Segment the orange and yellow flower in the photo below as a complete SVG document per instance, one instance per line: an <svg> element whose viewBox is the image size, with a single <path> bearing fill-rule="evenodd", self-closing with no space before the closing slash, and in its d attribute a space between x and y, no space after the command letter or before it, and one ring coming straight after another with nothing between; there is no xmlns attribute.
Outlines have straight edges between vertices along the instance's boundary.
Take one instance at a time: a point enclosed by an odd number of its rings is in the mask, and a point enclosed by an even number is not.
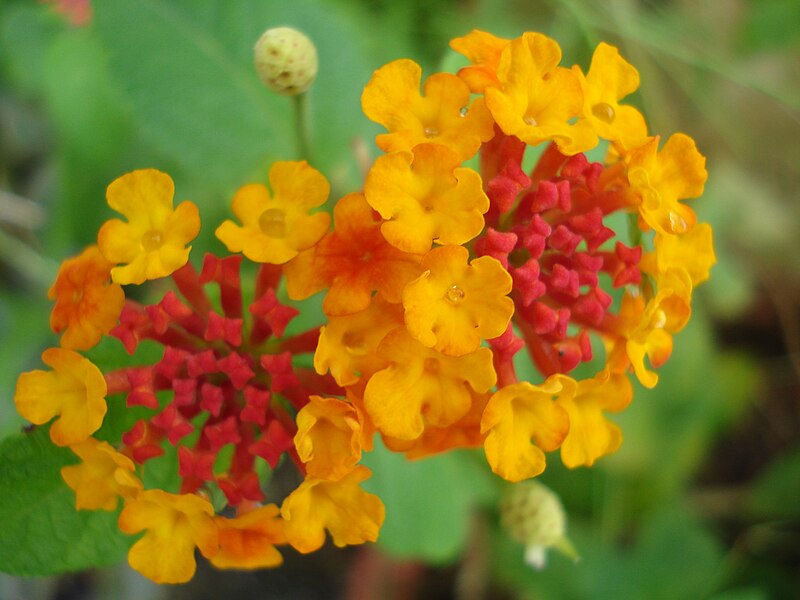
<svg viewBox="0 0 800 600"><path fill-rule="evenodd" d="M327 231L330 221L330 214L323 212L310 213L311 210L322 205L329 195L330 187L324 176L304 161L294 162L276 162L269 171L269 178L272 194L263 184L250 184L239 189L233 198L232 209L242 224L241 226L228 219L217 228L216 235L231 252L241 252L252 261L260 263L284 264L317 242Z"/></svg>
<svg viewBox="0 0 800 600"><path fill-rule="evenodd" d="M312 552L324 545L326 529L330 534L335 545L342 547L376 540L385 515L384 505L378 497L363 490L359 484L371 476L371 471L363 466L357 466L353 471L337 481L308 478L284 500L281 510L285 523L285 531L288 542L301 553Z"/></svg>
<svg viewBox="0 0 800 600"><path fill-rule="evenodd" d="M366 309L375 292L390 302L400 302L403 287L418 275L420 256L402 251L387 242L381 232L381 222L362 194L351 194L339 200L334 210L335 229L312 248L302 253L286 265L287 291L291 299L303 299L324 288L329 288L323 303L323 309L328 316L353 314Z"/></svg>
<svg viewBox="0 0 800 600"><path fill-rule="evenodd" d="M483 214L489 209L489 199L483 191L480 175L471 169L460 167L461 159L454 151L437 144L420 144L411 151L396 152L379 157L368 174L365 184L365 195L368 202L385 220L380 229L387 241L405 252L423 254L429 250L433 241L439 244L463 244L477 236L484 227Z"/></svg>
<svg viewBox="0 0 800 600"><path fill-rule="evenodd" d="M61 346L68 349L85 350L92 347L116 325L125 300L121 286L111 282L110 270L114 265L104 258L97 246L90 246L78 256L64 261L54 283L48 293L48 297L56 302L49 319L53 332L62 334Z"/></svg>
<svg viewBox="0 0 800 600"><path fill-rule="evenodd" d="M213 507L208 501L194 494L176 495L155 489L141 492L134 498L127 501L119 517L119 527L123 532L131 534L145 531L144 535L133 545L128 554L130 566L156 583L182 583L190 580L196 570L195 549L199 548L204 556L211 558L217 553L219 545L218 531Z"/></svg>
<svg viewBox="0 0 800 600"><path fill-rule="evenodd" d="M486 103L498 125L505 134L514 136L532 146L547 141L554 141L561 152L568 155L590 149L594 144L596 139L591 129L583 121L571 125L570 120L580 115L583 108L583 93L577 76L572 70L558 66L561 59L561 49L555 41L539 33L528 33L514 40L503 51L497 72L500 85L496 87L487 87L485 91Z"/></svg>
<svg viewBox="0 0 800 600"><path fill-rule="evenodd" d="M418 64L408 59L402 59L391 62L376 71L365 88L361 97L363 111L368 118L386 127L390 133L377 136L376 143L384 152L409 151L421 143L436 143L449 147L465 160L473 156L481 145L493 137L493 120L485 106L483 98L479 98L470 104L470 89L459 77L446 73L436 73L425 80L422 96L419 92L422 72Z"/></svg>
<svg viewBox="0 0 800 600"><path fill-rule="evenodd" d="M413 339L404 328L399 328L386 335L377 349L378 355L389 362L389 366L373 375L367 384L364 395L364 405L375 426L385 435L399 439L412 440L422 435L426 425L445 427L453 424L468 412L472 403L470 388L479 393L486 392L496 384L496 376L492 363L492 352L487 348L479 348L473 353L458 357L449 356L428 348Z"/></svg>
<svg viewBox="0 0 800 600"><path fill-rule="evenodd" d="M421 266L424 271L420 277L406 286L403 295L406 325L412 336L424 345L453 356L460 356L473 352L480 346L481 340L500 336L506 329L514 311L514 303L508 295L512 288L512 278L497 260L488 256L479 257L468 263L469 251L461 246L443 246L432 250L424 257Z"/></svg>
<svg viewBox="0 0 800 600"><path fill-rule="evenodd" d="M76 493L76 509L81 510L116 510L120 496L125 499L134 497L142 488L142 484L135 474L135 465L131 459L115 450L110 444L89 438L84 441L71 446L70 449L82 460L81 464L62 467L61 474L66 483Z"/></svg>
<svg viewBox="0 0 800 600"><path fill-rule="evenodd" d="M173 208L174 185L172 179L166 174L152 168L129 173L112 182L107 189L107 198L109 206L126 217L128 222L115 219L105 222L98 234L98 246L103 255L110 263L125 265L111 268L111 279L118 284L140 284L144 281L168 276L186 264L191 247L185 246L198 235L200 224L198 209L192 202L184 201L177 208Z"/></svg>
<svg viewBox="0 0 800 600"><path fill-rule="evenodd" d="M311 396L308 403L298 413L296 419L298 430L294 440L298 455L305 465L308 476L320 479L339 480L353 470L361 457L361 426L356 409L347 402L334 398L325 398L318 396Z"/></svg>
<svg viewBox="0 0 800 600"><path fill-rule="evenodd" d="M230 518L220 516L214 517L218 532L219 551L209 559L216 568L248 570L275 567L283 564L283 557L275 546L286 544L283 521L278 507L274 504L269 504Z"/></svg>
<svg viewBox="0 0 800 600"><path fill-rule="evenodd" d="M33 424L42 425L57 417L50 427L50 436L55 445L70 446L84 441L101 426L107 410L105 398L107 387L102 373L96 366L76 352L60 348L50 348L43 352L42 359L45 364L52 367L52 371L37 370L22 374L18 379L14 401L18 412Z"/></svg>

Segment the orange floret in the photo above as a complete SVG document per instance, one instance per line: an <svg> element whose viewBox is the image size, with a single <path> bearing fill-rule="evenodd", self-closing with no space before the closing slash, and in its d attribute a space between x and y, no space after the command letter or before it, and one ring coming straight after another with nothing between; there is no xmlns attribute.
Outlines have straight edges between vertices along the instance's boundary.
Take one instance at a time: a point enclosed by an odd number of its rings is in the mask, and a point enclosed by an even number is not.
<svg viewBox="0 0 800 600"><path fill-rule="evenodd" d="M379 431L385 435L403 440L412 440L421 436L426 426L445 427L455 423L469 411L472 402L470 389L480 393L486 392L496 384L496 376L492 363L492 352L487 348L479 348L475 352L459 357L449 356L425 347L411 337L405 328L399 328L385 336L378 349L378 355L390 362L389 366L373 375L367 384L364 395L364 405L372 421Z"/></svg>
<svg viewBox="0 0 800 600"><path fill-rule="evenodd" d="M422 71L418 64L408 59L402 59L391 62L376 71L365 88L361 97L363 111L368 118L384 126L390 133L377 136L376 143L385 152L410 150L418 144L429 142L445 145L453 150L465 161L477 152L482 142L488 141L493 135L493 120L482 99L477 99L470 106L470 88L458 77L448 73L437 73L427 78L423 87L423 96L419 93Z"/></svg>
<svg viewBox="0 0 800 600"><path fill-rule="evenodd" d="M488 256L479 257L468 264L469 252L462 246L444 246L432 250L424 257L421 266L424 270L423 274L407 286L403 293L403 304L405 308L405 323L412 336L424 345L453 356L461 356L474 351L480 346L482 338L488 339L500 336L504 333L514 312L514 304L507 294L512 290L512 278L497 260Z"/></svg>
<svg viewBox="0 0 800 600"><path fill-rule="evenodd" d="M624 374L611 374L605 370L592 379L578 381L574 395L561 394L557 402L565 410L569 417L569 431L561 446L561 461L569 468L580 466L592 466L597 459L618 449L622 441L621 428L604 417L604 411L618 412L626 408L632 399L632 386Z"/></svg>
<svg viewBox="0 0 800 600"><path fill-rule="evenodd" d="M389 243L406 252L422 254L430 249L432 241L442 244L463 244L477 236L484 227L483 215L489 209L489 199L483 191L480 175L471 169L460 167L460 157L450 149L437 144L420 144L411 152L397 152L379 157L368 174L365 184L365 195L368 202L385 220L380 230Z"/></svg>
<svg viewBox="0 0 800 600"><path fill-rule="evenodd" d="M119 284L139 284L147 280L168 276L187 263L191 247L185 246L198 235L200 224L198 208L191 202L185 201L173 209L174 183L167 174L153 169L133 171L117 179L108 186L107 199L109 206L126 217L129 222L113 219L104 223L98 234L98 247L106 259L112 263L125 265L111 269L112 280Z"/></svg>
<svg viewBox="0 0 800 600"><path fill-rule="evenodd" d="M199 548L206 557L213 557L218 550L218 533L212 505L206 500L194 494L175 495L159 490L142 491L135 499L127 501L119 517L119 527L123 532L131 534L145 531L144 535L133 545L128 554L129 565L134 569L157 583L182 583L190 580L196 569L195 548Z"/></svg>
<svg viewBox="0 0 800 600"><path fill-rule="evenodd" d="M419 275L420 255L403 252L387 242L381 232L381 222L362 194L355 193L344 197L336 205L334 211L335 228L316 245L287 264L285 268L288 296L293 299L304 299L326 287L330 288L323 302L324 313L334 316L351 314L367 309L374 292L390 302L399 302L404 286Z"/></svg>
<svg viewBox="0 0 800 600"><path fill-rule="evenodd" d="M274 504L268 504L232 518L218 516L214 519L218 529L219 550L209 561L216 567L222 569L237 569L248 570L280 566L283 562L283 557L275 546L286 543L283 521L280 516L280 509Z"/></svg>
<svg viewBox="0 0 800 600"><path fill-rule="evenodd" d="M556 450L561 444L569 431L569 415L556 400L560 395L573 395L576 384L570 377L558 374L550 377L540 385L521 382L504 387L492 396L484 412L481 429L486 436L484 447L487 459L493 471L500 476L514 483L538 475L544 471L546 463L544 452Z"/></svg>
<svg viewBox="0 0 800 600"><path fill-rule="evenodd" d="M572 70L557 66L561 58L561 50L555 41L539 33L526 33L521 37L513 40L503 52L498 69L499 87L490 87L485 90L486 104L504 134L516 136L527 144L535 145L547 141L554 141L563 154L570 155L592 148L597 140L590 127L583 121L573 125L568 122L581 114L583 106L583 95L577 75Z"/></svg>
<svg viewBox="0 0 800 600"><path fill-rule="evenodd" d="M60 348L51 348L43 352L42 359L53 371L38 370L21 374L18 380L14 400L18 412L33 424L42 425L57 416L50 429L50 437L55 444L61 446L73 445L84 441L101 426L107 410L105 398L107 387L103 374L96 366L76 352Z"/></svg>
<svg viewBox="0 0 800 600"><path fill-rule="evenodd" d="M643 115L635 108L618 102L639 88L639 72L620 55L618 49L602 41L595 49L589 71L585 76L577 65L573 69L580 81L584 96L584 104L581 117L587 121L599 137L619 143L624 150L634 149L646 141L647 128Z"/></svg>
<svg viewBox="0 0 800 600"><path fill-rule="evenodd" d="M56 302L49 319L53 332L62 334L61 347L77 350L86 350L97 344L103 335L109 332L116 324L125 301L124 293L120 285L112 283L110 273L113 264L104 258L97 246L90 246L79 255L63 262L53 285L48 292L48 297Z"/></svg>
<svg viewBox="0 0 800 600"><path fill-rule="evenodd" d="M384 505L378 497L361 489L360 483L371 476L371 471L363 466L358 466L338 482L308 478L284 500L281 510L285 523L285 530L288 542L301 553L309 553L318 549L325 543L325 529L329 532L335 545L341 547L376 541L385 515Z"/></svg>
<svg viewBox="0 0 800 600"><path fill-rule="evenodd" d="M115 450L110 444L91 438L69 447L83 461L77 465L66 466L61 469L61 476L76 495L76 509L81 510L115 510L120 497L127 499L135 496L142 488L142 484L135 475L135 465L131 459Z"/></svg>
<svg viewBox="0 0 800 600"><path fill-rule="evenodd" d="M324 204L329 194L330 186L322 174L308 165L306 161L290 162L275 162L270 170L269 177L272 194L263 184L249 184L239 189L233 198L232 209L242 224L241 226L228 219L217 228L216 235L231 252L241 252L252 261L261 263L284 264L317 242L327 232L330 222L330 214L323 212L309 214L311 210Z"/></svg>
<svg viewBox="0 0 800 600"><path fill-rule="evenodd" d="M679 133L671 136L662 149L658 151L659 137L654 137L632 154L628 166L628 176L632 190L642 197L639 209L641 219L659 233L669 233L682 234L692 229L696 223L696 216L693 210L678 200L698 197L702 195L707 177L705 166L705 157L699 153L693 140L684 134Z"/></svg>
<svg viewBox="0 0 800 600"><path fill-rule="evenodd" d="M450 45L452 49L468 58L473 65L459 69L458 76L465 81L473 93L483 93L486 87L492 86L497 87L501 84L497 77L497 70L503 50L507 47L510 41L479 30L474 30L465 36L451 40Z"/></svg>
<svg viewBox="0 0 800 600"><path fill-rule="evenodd" d="M348 386L369 378L375 372L388 366L386 361L375 354L378 345L388 332L403 324L402 307L376 298L371 303L367 309L356 314L330 318L327 325L322 327L314 358L314 369L321 375L329 371L340 386Z"/></svg>
<svg viewBox="0 0 800 600"><path fill-rule="evenodd" d="M294 443L300 458L305 464L308 476L321 479L339 480L353 470L361 457L361 426L356 409L347 402L333 398L326 398L311 395L309 402L298 413L296 419L298 431L294 438Z"/></svg>

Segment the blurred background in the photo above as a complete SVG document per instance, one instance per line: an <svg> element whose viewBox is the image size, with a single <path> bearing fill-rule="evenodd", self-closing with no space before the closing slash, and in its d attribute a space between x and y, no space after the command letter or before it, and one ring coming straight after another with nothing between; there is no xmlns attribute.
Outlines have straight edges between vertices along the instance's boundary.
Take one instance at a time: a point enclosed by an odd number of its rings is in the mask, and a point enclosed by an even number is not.
<svg viewBox="0 0 800 600"><path fill-rule="evenodd" d="M376 471L370 487L386 502L387 518L378 545L338 550L330 545L309 557L286 551L286 566L268 573L216 572L203 563L189 585L159 588L122 566L51 577L0 577L0 598L8 600L269 598L414 599L671 599L756 600L800 598L800 83L800 3L795 0L361 0L65 0L51 2L1 0L0 13L0 436L11 435L24 424L13 408L13 389L19 372L38 367L40 351L56 340L49 331L47 291L61 261L94 240L98 226L111 215L104 203L105 186L123 172L154 166L174 176L178 198L196 201L207 224L225 217L233 191L245 181L264 181L271 161L295 158L288 101L263 89L251 66L253 44L265 28L289 24L309 34L320 51L320 74L310 96L315 165L332 181L334 198L361 187L357 153L377 154L372 140L378 129L360 113L360 93L375 68L402 56L421 62L425 72L457 69L463 59L448 49L448 40L478 28L509 38L534 29L557 39L564 51L563 64L587 67L595 44L603 40L616 45L641 73L642 85L632 101L644 111L653 133L688 132L708 159L709 179L703 199L691 202L701 220L713 224L718 263L695 297L693 319L675 339L675 351L655 390L637 389L633 404L616 419L626 435L622 449L593 468L567 471L554 455L541 480L558 493L568 513L570 537L582 559L576 564L552 551L544 571L525 566L522 547L499 528L498 503L505 484L491 475L480 454L458 452L414 464L379 450L365 462ZM211 225L205 225L194 248L220 250ZM110 566L124 561L124 549L107 557Z"/></svg>

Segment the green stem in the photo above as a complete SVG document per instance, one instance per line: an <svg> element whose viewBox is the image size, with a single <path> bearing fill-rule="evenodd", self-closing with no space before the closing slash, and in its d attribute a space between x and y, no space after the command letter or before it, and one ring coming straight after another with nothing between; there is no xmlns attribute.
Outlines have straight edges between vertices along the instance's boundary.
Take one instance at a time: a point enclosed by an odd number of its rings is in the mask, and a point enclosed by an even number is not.
<svg viewBox="0 0 800 600"><path fill-rule="evenodd" d="M298 153L300 159L304 159L312 164L313 160L311 151L309 119L309 113L307 93L303 93L292 96L293 105L295 132Z"/></svg>

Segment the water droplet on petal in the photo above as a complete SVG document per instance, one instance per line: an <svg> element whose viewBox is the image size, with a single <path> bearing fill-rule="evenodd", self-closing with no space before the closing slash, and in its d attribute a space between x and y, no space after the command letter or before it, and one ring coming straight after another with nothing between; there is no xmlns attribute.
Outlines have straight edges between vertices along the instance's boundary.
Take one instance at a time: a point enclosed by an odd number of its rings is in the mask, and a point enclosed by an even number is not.
<svg viewBox="0 0 800 600"><path fill-rule="evenodd" d="M259 226L261 230L266 236L274 238L283 238L286 234L286 230L285 215L284 211L278 208L271 208L263 212L259 219Z"/></svg>
<svg viewBox="0 0 800 600"><path fill-rule="evenodd" d="M616 115L615 110L612 106L604 102L596 103L592 108L592 114L599 120L610 124L614 120Z"/></svg>
<svg viewBox="0 0 800 600"><path fill-rule="evenodd" d="M687 229L688 226L685 220L681 215L674 211L669 212L669 220L671 228L674 233L684 233Z"/></svg>
<svg viewBox="0 0 800 600"><path fill-rule="evenodd" d="M467 116L469 111L468 106L467 108L466 106L461 108L459 114L462 118Z"/></svg>
<svg viewBox="0 0 800 600"><path fill-rule="evenodd" d="M664 311L659 309L654 313L653 320L653 329L661 329L666 325L667 319L666 315Z"/></svg>
<svg viewBox="0 0 800 600"><path fill-rule="evenodd" d="M537 121L534 117L530 116L526 116L523 120L527 125L532 126L538 126L538 122Z"/></svg>
<svg viewBox="0 0 800 600"><path fill-rule="evenodd" d="M431 127L427 127L424 129L424 133L427 138L431 138L439 135L439 131L436 129Z"/></svg>
<svg viewBox="0 0 800 600"><path fill-rule="evenodd" d="M446 299L453 304L458 304L463 300L465 296L465 292L461 288L456 285L452 285L447 291L445 295Z"/></svg>

